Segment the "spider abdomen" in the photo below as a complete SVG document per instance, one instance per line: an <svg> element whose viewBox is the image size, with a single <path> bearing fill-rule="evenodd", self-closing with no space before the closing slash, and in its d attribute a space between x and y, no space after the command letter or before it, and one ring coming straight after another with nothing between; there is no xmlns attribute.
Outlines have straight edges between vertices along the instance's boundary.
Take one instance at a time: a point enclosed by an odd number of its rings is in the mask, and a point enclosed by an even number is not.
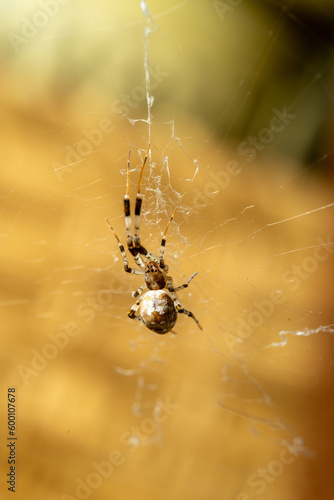
<svg viewBox="0 0 334 500"><path fill-rule="evenodd" d="M145 326L151 330L159 334L163 334L169 332L175 324L177 320L177 312L172 299L166 290L151 290L145 294L141 302L139 312L140 317Z"/></svg>

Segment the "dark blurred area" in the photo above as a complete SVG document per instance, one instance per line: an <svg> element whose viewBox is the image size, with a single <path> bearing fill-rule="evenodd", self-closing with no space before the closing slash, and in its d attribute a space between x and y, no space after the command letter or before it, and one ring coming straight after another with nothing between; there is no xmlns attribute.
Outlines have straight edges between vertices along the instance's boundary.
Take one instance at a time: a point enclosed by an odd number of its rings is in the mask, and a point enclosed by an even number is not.
<svg viewBox="0 0 334 500"><path fill-rule="evenodd" d="M223 149L228 149L267 127L272 116L272 110L286 108L296 116L293 125L275 136L263 151L264 155L280 154L308 164L312 169L327 172L331 171L331 127L333 112L333 43L334 7L330 1L297 1L291 2L239 0L193 2L189 10L187 3L167 6L159 1L149 5L151 16L149 42L152 93L155 99L153 111L156 120L169 120L184 115L189 115L206 124ZM135 119L146 114L146 98L144 85L143 46L135 41L142 30L142 17L136 0L122 3L100 1L95 7L73 1L61 5L55 1L50 13L34 2L13 2L2 6L2 72L1 93L3 99L16 105L28 106L42 113L55 113L60 120L77 112L97 112L107 106L114 112L122 112Z"/></svg>

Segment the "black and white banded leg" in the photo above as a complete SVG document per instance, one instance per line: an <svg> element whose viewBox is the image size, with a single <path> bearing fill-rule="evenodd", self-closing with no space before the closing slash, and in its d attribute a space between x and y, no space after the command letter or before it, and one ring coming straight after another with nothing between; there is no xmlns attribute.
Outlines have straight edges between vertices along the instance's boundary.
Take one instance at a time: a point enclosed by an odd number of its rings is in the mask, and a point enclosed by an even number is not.
<svg viewBox="0 0 334 500"><path fill-rule="evenodd" d="M166 236L171 223L173 219L177 208L175 208L169 220L166 228L161 241L160 252L160 259L159 263L160 267L166 271L167 273L168 269L168 266L165 264L164 259L164 254L166 242Z"/></svg>
<svg viewBox="0 0 334 500"><path fill-rule="evenodd" d="M159 262L159 258L142 246L140 238L140 216L143 197L141 193L141 186L144 170L147 160L150 148L150 143L145 155L141 169L138 186L135 204L134 227L134 237L132 237L131 228L131 215L130 208L129 189L130 167L130 154L131 150L129 151L127 169L127 174L126 193L124 199L124 206L125 220L127 235L127 245L130 252L133 256L138 266L144 267L142 256L158 263Z"/></svg>
<svg viewBox="0 0 334 500"><path fill-rule="evenodd" d="M166 288L171 292L176 292L188 287L190 282L198 273L199 272L195 272L187 281L186 283L177 287L173 287L173 281L171 277L169 276L167 276L167 283Z"/></svg>
<svg viewBox="0 0 334 500"><path fill-rule="evenodd" d="M128 261L124 247L118 237L110 223L108 219L106 219L106 223L107 222L115 237L119 248L123 258L123 263L125 272L126 272L138 275L143 275L144 273L144 269L134 269L130 267L129 266Z"/></svg>
<svg viewBox="0 0 334 500"><path fill-rule="evenodd" d="M143 285L135 291L132 292L132 297L137 297L145 290L147 286L146 287L146 283Z"/></svg>
<svg viewBox="0 0 334 500"><path fill-rule="evenodd" d="M132 319L135 319L141 321L141 317L136 315L136 314L145 295L143 295L137 300L135 304L133 304L128 313L128 317Z"/></svg>
<svg viewBox="0 0 334 500"><path fill-rule="evenodd" d="M195 273L187 282L186 284L182 285L179 287L174 288L173 285L173 281L171 277L169 275L167 288L169 292L170 292L173 299L175 308L177 312L181 314L181 313L193 318L193 319L201 330L202 330L202 328L200 324L192 312L182 307L177 296L176 291L181 289L186 288L191 280L197 273Z"/></svg>
<svg viewBox="0 0 334 500"><path fill-rule="evenodd" d="M124 208L125 222L127 237L127 246L136 263L139 267L144 268L144 263L139 251L139 249L134 246L133 238L131 230L131 219L130 200L129 195L130 173L130 158L131 150L129 150L128 156L127 167L127 171L126 192L124 198L123 204ZM142 168L140 179L140 184L141 182L142 173L147 159L147 155L146 154ZM137 210L137 199L136 201L136 212ZM140 206L139 211L140 213ZM136 220L136 214L135 217Z"/></svg>

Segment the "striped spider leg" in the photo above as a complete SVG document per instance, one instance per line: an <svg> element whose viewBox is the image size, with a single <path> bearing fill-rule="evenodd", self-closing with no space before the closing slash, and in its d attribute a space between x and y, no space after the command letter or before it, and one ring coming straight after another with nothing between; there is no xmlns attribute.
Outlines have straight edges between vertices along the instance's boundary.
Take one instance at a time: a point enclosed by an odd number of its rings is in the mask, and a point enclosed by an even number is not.
<svg viewBox="0 0 334 500"><path fill-rule="evenodd" d="M127 236L127 246L136 263L141 269L145 268L142 255L147 258L149 257L158 262L158 257L155 256L141 245L140 238L140 217L142 201L141 185L144 169L147 161L150 145L149 145L142 164L139 180L135 206L134 238L132 235L131 228L131 217L129 191L130 179L130 156L131 150L129 150L127 164L127 170L126 191L123 202L125 220L125 224ZM123 258L124 266L125 271L130 273L140 275L145 273L143 271L134 269L129 267L127 257L124 248L110 223L107 218L106 220L116 239ZM137 296L140 292L140 288L137 292L133 292L134 296Z"/></svg>
<svg viewBox="0 0 334 500"><path fill-rule="evenodd" d="M182 313L193 319L201 330L203 330L203 329L199 322L192 312L182 307L180 303L177 295L176 292L183 289L188 287L190 282L198 273L196 272L190 277L186 283L177 287L173 287L173 280L171 276L167 276L167 282L166 287L167 289L170 293L173 299L174 305L175 308L178 313Z"/></svg>

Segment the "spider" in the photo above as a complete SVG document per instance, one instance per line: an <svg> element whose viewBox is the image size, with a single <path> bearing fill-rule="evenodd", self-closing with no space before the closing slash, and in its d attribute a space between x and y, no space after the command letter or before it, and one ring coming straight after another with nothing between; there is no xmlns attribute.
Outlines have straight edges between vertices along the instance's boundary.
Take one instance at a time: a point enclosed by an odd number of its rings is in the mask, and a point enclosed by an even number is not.
<svg viewBox="0 0 334 500"><path fill-rule="evenodd" d="M167 232L175 214L176 208L169 220L161 241L159 257L142 246L140 239L140 215L142 202L141 185L144 169L150 149L149 145L142 165L139 180L135 206L134 229L134 238L131 231L131 219L129 193L130 165L130 150L128 154L126 190L123 202L127 237L127 247L139 269L130 268L124 247L107 218L106 220L115 237L122 255L125 272L144 276L145 283L139 289L132 293L132 297L137 297L143 292L148 289L129 310L128 314L129 318L141 321L148 328L158 334L164 334L170 331L176 323L178 314L182 313L192 318L202 331L202 327L192 312L182 307L178 299L176 292L188 287L191 280L196 276L197 272L192 275L185 284L174 288L172 277L167 275L168 269L164 259L164 254Z"/></svg>

